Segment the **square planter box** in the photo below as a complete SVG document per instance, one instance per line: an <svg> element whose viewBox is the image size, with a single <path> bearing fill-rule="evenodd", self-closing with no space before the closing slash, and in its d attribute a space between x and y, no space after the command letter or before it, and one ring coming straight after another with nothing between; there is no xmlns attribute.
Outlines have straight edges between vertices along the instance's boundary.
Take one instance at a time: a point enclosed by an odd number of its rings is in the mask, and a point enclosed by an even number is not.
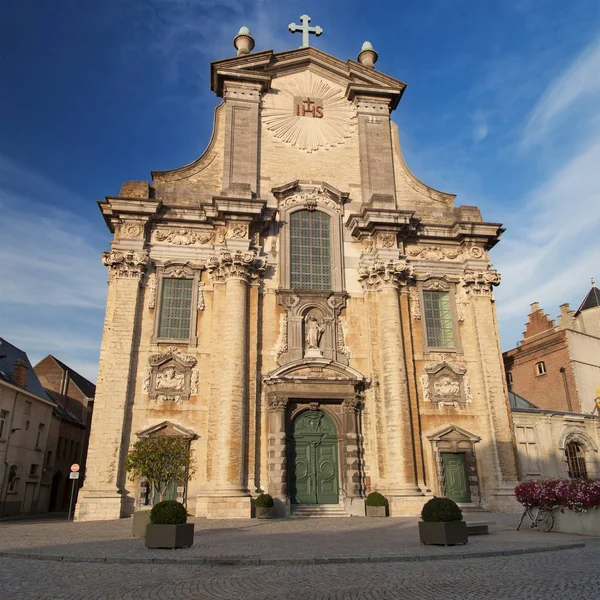
<svg viewBox="0 0 600 600"><path fill-rule="evenodd" d="M467 526L465 521L443 522L427 522L419 521L419 533L421 543L429 545L451 545L466 544L468 541Z"/></svg>
<svg viewBox="0 0 600 600"><path fill-rule="evenodd" d="M255 507L255 515L257 519L271 519L275 518L275 507Z"/></svg>
<svg viewBox="0 0 600 600"><path fill-rule="evenodd" d="M179 548L188 547L193 544L194 528L194 523L189 523L174 525L161 525L149 523L146 529L146 547L151 548Z"/></svg>
<svg viewBox="0 0 600 600"><path fill-rule="evenodd" d="M386 506L370 506L366 505L366 517L386 517L387 515Z"/></svg>
<svg viewBox="0 0 600 600"><path fill-rule="evenodd" d="M146 528L150 521L150 509L145 511L138 511L133 513L132 533L133 537L145 537L146 533Z"/></svg>

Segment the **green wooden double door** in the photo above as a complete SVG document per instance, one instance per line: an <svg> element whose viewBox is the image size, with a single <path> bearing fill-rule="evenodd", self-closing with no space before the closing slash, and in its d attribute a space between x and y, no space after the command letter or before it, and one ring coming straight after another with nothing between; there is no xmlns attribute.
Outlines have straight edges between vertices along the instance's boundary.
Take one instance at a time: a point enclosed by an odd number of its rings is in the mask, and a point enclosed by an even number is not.
<svg viewBox="0 0 600 600"><path fill-rule="evenodd" d="M289 451L288 457L289 461L291 500L293 504L337 504L339 500L338 451L337 431L334 422L326 413L316 410L302 412L292 423L291 434L288 445Z"/></svg>
<svg viewBox="0 0 600 600"><path fill-rule="evenodd" d="M463 453L442 453L442 459L446 497L458 503L467 503L471 501L468 475L466 464L466 455Z"/></svg>

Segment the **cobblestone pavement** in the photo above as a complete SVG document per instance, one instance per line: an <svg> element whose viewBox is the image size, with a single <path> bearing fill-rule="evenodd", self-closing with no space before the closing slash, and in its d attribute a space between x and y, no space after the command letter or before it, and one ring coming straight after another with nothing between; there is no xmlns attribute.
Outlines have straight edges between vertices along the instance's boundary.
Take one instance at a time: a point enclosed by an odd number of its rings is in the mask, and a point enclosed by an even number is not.
<svg viewBox="0 0 600 600"><path fill-rule="evenodd" d="M275 566L219 566L71 563L0 558L0 600L166 600L175 599L314 600L318 599L345 600L404 598L414 600L430 599L469 600L596 599L600 594L600 541L587 538L586 548L519 556L436 561L421 563L365 563L338 565Z"/></svg>
<svg viewBox="0 0 600 600"><path fill-rule="evenodd" d="M0 552L7 552L65 557L74 560L85 558L149 561L170 559L199 561L217 558L264 560L295 560L333 558L374 558L423 556L428 557L462 555L466 553L514 552L524 549L535 550L587 540L579 536L556 533L545 534L525 528L516 533L517 515L482 514L476 518L495 521L496 525L491 527L492 535L470 537L468 545L454 547L422 546L419 542L416 518L399 518L377 519L360 518L253 520L195 520L195 541L192 547L175 551L146 549L143 539L131 537L131 519L100 522L70 522L54 520L13 521L0 523Z"/></svg>

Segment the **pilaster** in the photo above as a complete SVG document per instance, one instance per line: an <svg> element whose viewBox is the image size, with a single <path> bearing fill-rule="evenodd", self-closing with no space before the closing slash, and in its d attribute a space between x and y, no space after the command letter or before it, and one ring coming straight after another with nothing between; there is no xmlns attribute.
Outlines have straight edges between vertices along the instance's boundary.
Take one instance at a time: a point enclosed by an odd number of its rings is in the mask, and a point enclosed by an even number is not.
<svg viewBox="0 0 600 600"><path fill-rule="evenodd" d="M477 343L478 357L481 368L482 384L487 406L490 434L492 442L489 446L490 454L483 477L488 478L488 484L482 487L487 493L487 502L491 509L503 510L514 507L514 495L510 493L518 478L516 454L507 392L504 382L502 357L492 287L500 283L500 275L491 269L480 271L466 271L461 280L472 305Z"/></svg>
<svg viewBox="0 0 600 600"><path fill-rule="evenodd" d="M85 485L80 492L75 512L76 521L116 519L122 516L125 481L124 462L127 445L124 439L124 431L130 384L134 379L132 363L138 311L141 299L140 283L146 271L149 260L146 251L115 250L104 253L102 260L109 270L110 276L95 402L102 410L95 415L89 442Z"/></svg>
<svg viewBox="0 0 600 600"><path fill-rule="evenodd" d="M416 484L416 478L410 403L400 308L399 290L412 276L412 268L404 261L381 261L373 263L362 263L358 269L358 275L364 291L368 294L376 294L376 302L378 317L378 335L381 366L381 391L385 421L385 433L387 449L386 468L379 487L390 499L390 512L395 515L404 514L414 509L414 499L407 498L422 496Z"/></svg>

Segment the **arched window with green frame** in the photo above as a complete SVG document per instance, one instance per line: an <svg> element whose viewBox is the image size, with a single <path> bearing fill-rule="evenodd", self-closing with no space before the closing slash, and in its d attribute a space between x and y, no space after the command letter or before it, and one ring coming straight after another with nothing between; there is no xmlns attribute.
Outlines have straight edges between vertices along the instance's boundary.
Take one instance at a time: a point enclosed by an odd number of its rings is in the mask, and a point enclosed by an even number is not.
<svg viewBox="0 0 600 600"><path fill-rule="evenodd" d="M290 277L291 288L296 289L328 290L332 288L331 217L317 210L299 210L290 215Z"/></svg>

